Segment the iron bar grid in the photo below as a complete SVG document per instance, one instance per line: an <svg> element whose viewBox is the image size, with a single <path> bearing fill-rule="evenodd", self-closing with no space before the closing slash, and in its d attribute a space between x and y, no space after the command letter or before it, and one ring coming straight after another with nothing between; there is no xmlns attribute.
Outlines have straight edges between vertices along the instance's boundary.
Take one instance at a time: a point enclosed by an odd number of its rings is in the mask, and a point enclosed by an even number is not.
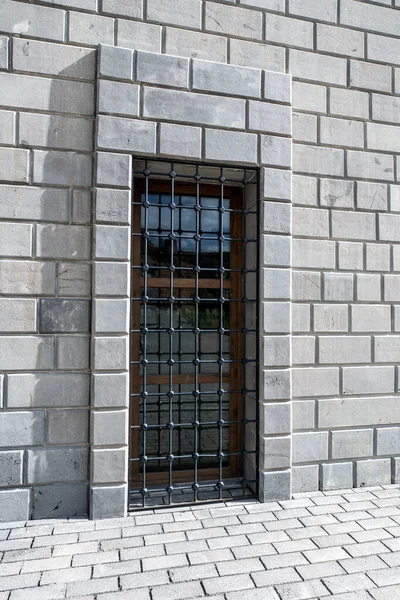
<svg viewBox="0 0 400 600"><path fill-rule="evenodd" d="M258 434L258 308L259 304L258 255L258 171L229 166L216 166L135 158L133 166L132 239L131 348L130 509L232 499L257 494Z"/></svg>

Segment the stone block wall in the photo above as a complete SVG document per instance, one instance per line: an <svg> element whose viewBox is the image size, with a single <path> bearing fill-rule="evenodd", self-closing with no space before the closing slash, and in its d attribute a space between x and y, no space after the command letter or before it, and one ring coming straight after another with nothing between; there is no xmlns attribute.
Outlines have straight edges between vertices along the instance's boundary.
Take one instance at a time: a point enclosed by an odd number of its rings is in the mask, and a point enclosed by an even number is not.
<svg viewBox="0 0 400 600"><path fill-rule="evenodd" d="M288 476L295 492L399 481L400 398L397 366L400 354L400 178L399 174L400 74L400 0L0 0L0 519L70 516L94 511L95 491L88 503L87 484L96 482L93 490L111 489L103 468L97 479L95 454L112 469L126 451L124 442L113 446L104 431L104 419L115 418L115 431L126 431L118 419L126 407L126 361L122 357L115 370L109 369L111 357L116 360L126 337L126 301L128 292L127 205L130 153L170 156L181 146L180 156L218 162L230 151L233 162L264 165L267 174L262 231L269 236L261 250L266 271L263 280L263 386L262 434L270 455L272 440L291 435L292 453L287 469L268 467L270 496L289 493ZM257 74L251 69L290 74L293 80L293 264L286 260L291 228L290 196L268 191L286 184L291 162L285 129L280 129L282 105L288 101L279 77L261 75L265 106L259 110ZM98 44L114 45L121 58L108 64L105 50L98 96L95 90ZM92 201L94 162L94 115L99 112L97 199ZM265 122L278 124L271 138L255 147L250 132L263 130ZM221 123L204 122L204 112L215 113L215 106L223 107ZM116 385L125 401L113 406L109 390ZM127 49L135 50L136 82L132 82L133 62L126 63ZM167 118L169 107L179 101L180 119ZM291 331L292 356L280 362ZM237 65L227 83L223 64ZM248 106L244 123L238 106L245 101ZM110 204L118 206L118 222L114 224ZM126 490L124 466L117 480ZM290 278L292 282L292 319L290 313ZM123 497L118 489L109 501ZM90 354L90 333L96 337ZM92 260L96 263L92 288ZM89 394L91 372L94 394ZM113 323L108 317L112 301Z"/></svg>

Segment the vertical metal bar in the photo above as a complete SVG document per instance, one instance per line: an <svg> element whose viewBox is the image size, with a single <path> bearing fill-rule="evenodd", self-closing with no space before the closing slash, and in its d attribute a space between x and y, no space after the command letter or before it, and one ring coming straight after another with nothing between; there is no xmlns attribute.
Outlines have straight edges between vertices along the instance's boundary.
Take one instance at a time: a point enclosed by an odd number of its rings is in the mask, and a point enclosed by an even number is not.
<svg viewBox="0 0 400 600"><path fill-rule="evenodd" d="M143 456L147 458L147 394L147 331L147 300L143 304L143 391ZM144 298L148 299L148 216L149 194L149 179L150 173L148 160L145 161L145 192L144 215L144 256L143 258L145 267L144 272ZM143 461L143 477L142 481L143 499L143 506L146 506L147 493L146 476L146 461Z"/></svg>
<svg viewBox="0 0 400 600"><path fill-rule="evenodd" d="M194 369L194 423L194 452L193 456L194 460L194 480L193 485L194 501L198 502L198 490L199 486L198 481L199 439L199 394L200 390L199 379L200 366L199 347L200 336L199 335L199 303L195 303L195 329L194 342L195 346ZM199 278L200 268L199 264L200 244L200 215L201 209L200 186L200 177L199 168L197 164L195 177L196 187L196 195L195 214L196 218L195 233L195 298L199 298Z"/></svg>
<svg viewBox="0 0 400 600"><path fill-rule="evenodd" d="M243 495L245 491L247 476L246 477L247 467L247 409L247 373L247 361L244 360L243 365L243 392L242 396L243 406L243 422L242 427L243 431L242 442L243 440L242 451L242 483ZM245 241L247 238L247 222L248 218L247 211L247 201L248 197L247 193L248 189L247 169L244 170L243 201L243 230L242 234ZM247 243L242 240L243 252L243 264L244 268L243 279L243 300L247 299L247 270L248 266L247 261ZM243 333L243 359L247 358L247 323L249 308L248 310L248 305L245 301L244 306L244 326L245 330Z"/></svg>
<svg viewBox="0 0 400 600"><path fill-rule="evenodd" d="M172 162L170 174L171 185L170 220L170 267L170 294L169 301L170 309L169 332L169 358L168 362L169 368L169 389L168 393L169 397L169 454L168 459L169 463L168 468L168 502L170 505L172 500L173 462L173 431L174 427L173 410L173 398L174 394L173 387L173 346L174 324L174 244L175 240L174 227L175 193L175 178L174 165Z"/></svg>
<svg viewBox="0 0 400 600"><path fill-rule="evenodd" d="M218 367L218 374L219 378L218 387L219 418L218 427L219 450L218 455L219 461L218 465L219 469L219 477L218 486L220 500L222 497L223 471L222 467L223 461L223 371L223 358L224 314L224 289L223 285L224 281L224 233L223 229L224 217L224 183L225 179L223 166L220 170L220 188L219 211L219 235L220 263L219 267L220 275L219 302L219 344Z"/></svg>

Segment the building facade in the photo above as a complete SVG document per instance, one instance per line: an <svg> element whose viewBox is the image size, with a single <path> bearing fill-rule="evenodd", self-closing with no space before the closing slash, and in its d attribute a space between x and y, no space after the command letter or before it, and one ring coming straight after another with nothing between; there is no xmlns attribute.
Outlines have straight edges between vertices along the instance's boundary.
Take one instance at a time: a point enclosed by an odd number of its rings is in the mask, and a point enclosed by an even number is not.
<svg viewBox="0 0 400 600"><path fill-rule="evenodd" d="M0 0L0 521L89 515L92 519L125 515L129 507L209 500L254 493L263 501L291 498L291 493L400 482L400 400L398 370L400 345L400 0Z"/></svg>

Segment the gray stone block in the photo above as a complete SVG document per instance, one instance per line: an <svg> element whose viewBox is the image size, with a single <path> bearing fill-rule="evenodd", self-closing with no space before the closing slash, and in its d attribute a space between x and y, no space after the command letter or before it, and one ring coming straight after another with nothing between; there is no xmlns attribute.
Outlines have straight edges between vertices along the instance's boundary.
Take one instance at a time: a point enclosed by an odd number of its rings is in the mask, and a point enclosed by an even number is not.
<svg viewBox="0 0 400 600"><path fill-rule="evenodd" d="M353 487L353 463L349 462L343 462L341 463L321 464L321 486L323 490L328 491L333 490L348 489Z"/></svg>
<svg viewBox="0 0 400 600"><path fill-rule="evenodd" d="M156 88L146 87L144 91L144 117L170 121L179 121L185 123L227 127L243 129L245 120L245 104L244 100L226 97L219 97L203 94Z"/></svg>
<svg viewBox="0 0 400 600"><path fill-rule="evenodd" d="M206 30L217 33L221 33L239 37L262 40L262 15L260 11L252 11L234 6L229 6L211 3L206 5L205 22L205 26Z"/></svg>
<svg viewBox="0 0 400 600"><path fill-rule="evenodd" d="M262 168L262 198L265 199L290 200L292 195L291 178L291 171L268 168Z"/></svg>
<svg viewBox="0 0 400 600"><path fill-rule="evenodd" d="M114 21L112 18L79 12L70 12L69 25L69 41L75 43L79 43L96 46L100 43L114 45Z"/></svg>
<svg viewBox="0 0 400 600"><path fill-rule="evenodd" d="M321 129L321 143L333 146L342 146L358 148L364 148L364 126L362 122L357 121L340 119L327 117L321 117L320 121ZM368 148L379 149L385 150L385 148L376 148L376 141L374 146L370 140L368 135Z"/></svg>
<svg viewBox="0 0 400 600"><path fill-rule="evenodd" d="M321 192L320 190L321 197L320 201L322 206L325 206L333 208L354 208L354 182L339 180L322 178L321 181Z"/></svg>
<svg viewBox="0 0 400 600"><path fill-rule="evenodd" d="M23 451L2 451L0 454L0 487L17 486L22 485L23 463Z"/></svg>
<svg viewBox="0 0 400 600"><path fill-rule="evenodd" d="M228 96L236 95L256 98L260 98L261 94L261 71L257 69L253 69L232 65L227 65L198 60L193 60L192 89L207 92L215 92L224 94Z"/></svg>
<svg viewBox="0 0 400 600"><path fill-rule="evenodd" d="M126 517L127 507L128 485L118 485L114 486L91 486L91 519L102 519L120 517Z"/></svg>
<svg viewBox="0 0 400 600"><path fill-rule="evenodd" d="M357 301L381 302L381 278L379 274L356 274L357 288Z"/></svg>
<svg viewBox="0 0 400 600"><path fill-rule="evenodd" d="M36 316L37 309L36 304L36 300L30 299L20 299L0 298L0 331L4 333L14 332L15 333L34 333L37 331Z"/></svg>
<svg viewBox="0 0 400 600"><path fill-rule="evenodd" d="M45 7L29 4L25 6L19 3L8 0L2 0L1 6L2 14L2 31L14 34L19 34L60 41L64 41L64 11L51 7Z"/></svg>
<svg viewBox="0 0 400 600"><path fill-rule="evenodd" d="M292 365L315 365L315 336L296 336L292 338Z"/></svg>
<svg viewBox="0 0 400 600"><path fill-rule="evenodd" d="M6 70L8 69L9 53L9 38L5 36L0 36L0 68L1 70L5 69Z"/></svg>
<svg viewBox="0 0 400 600"><path fill-rule="evenodd" d="M291 18L285 15L268 14L265 24L265 38L267 42L271 42L286 46L294 46L313 50L313 23L308 21Z"/></svg>
<svg viewBox="0 0 400 600"><path fill-rule="evenodd" d="M45 225L37 224L37 256L45 258L79 260L86 260L90 258L90 228L85 226L53 225Z"/></svg>
<svg viewBox="0 0 400 600"><path fill-rule="evenodd" d="M49 410L47 414L47 443L54 445L61 445L84 444L89 442L89 415L88 410Z"/></svg>
<svg viewBox="0 0 400 600"><path fill-rule="evenodd" d="M94 114L94 86L90 83L67 81L16 74L0 73L0 105L26 109L46 110L55 113L90 115Z"/></svg>
<svg viewBox="0 0 400 600"><path fill-rule="evenodd" d="M360 487L380 485L387 485L391 483L391 463L389 458L384 459L376 459L357 461L356 464L356 476L355 483L356 487Z"/></svg>
<svg viewBox="0 0 400 600"><path fill-rule="evenodd" d="M90 187L92 184L92 158L90 155L71 152L44 151L34 150L34 164L33 179L35 183L53 184L60 185Z"/></svg>
<svg viewBox="0 0 400 600"><path fill-rule="evenodd" d="M330 26L317 23L317 49L324 52L343 55L353 57L364 58L364 32Z"/></svg>
<svg viewBox="0 0 400 600"><path fill-rule="evenodd" d="M317 143L317 125L318 119L316 115L310 115L303 113L293 113L293 139L296 141L301 141L313 143Z"/></svg>
<svg viewBox="0 0 400 600"><path fill-rule="evenodd" d="M296 301L313 300L321 300L322 296L321 289L322 291L321 276L322 274L308 271L294 271L292 274L292 299Z"/></svg>
<svg viewBox="0 0 400 600"><path fill-rule="evenodd" d="M269 233L290 234L292 230L292 212L290 204L274 202L262 202L263 220L263 231Z"/></svg>
<svg viewBox="0 0 400 600"><path fill-rule="evenodd" d="M91 480L94 484L105 483L126 483L128 472L127 448L114 448L110 449L92 449L91 472Z"/></svg>
<svg viewBox="0 0 400 600"><path fill-rule="evenodd" d="M129 404L129 393L128 378L127 374L121 373L123 374L94 374L92 387L93 393L93 400L95 408L127 408Z"/></svg>
<svg viewBox="0 0 400 600"><path fill-rule="evenodd" d="M72 190L72 222L75 224L91 224L92 208L92 192L89 190L77 189Z"/></svg>
<svg viewBox="0 0 400 600"><path fill-rule="evenodd" d="M89 301L85 300L42 299L41 298L39 308L39 329L41 333L85 333L89 331Z"/></svg>
<svg viewBox="0 0 400 600"><path fill-rule="evenodd" d="M293 431L298 430L309 430L315 428L315 400L302 400L293 402L292 408L293 416Z"/></svg>
<svg viewBox="0 0 400 600"><path fill-rule="evenodd" d="M315 369L309 368L295 368L292 373L293 389L293 397L317 397L323 395L327 396L334 395L339 393L339 368L324 368Z"/></svg>
<svg viewBox="0 0 400 600"><path fill-rule="evenodd" d="M95 238L96 242L95 249L95 257L98 259L111 259L128 260L130 251L130 230L128 227L108 226L102 226L98 225L95 229Z"/></svg>
<svg viewBox="0 0 400 600"><path fill-rule="evenodd" d="M31 186L0 185L0 218L11 219L35 220L57 222L68 222L68 191L60 188L43 188Z"/></svg>
<svg viewBox="0 0 400 600"><path fill-rule="evenodd" d="M33 449L27 450L27 483L32 484L65 483L69 482L72 483L85 482L88 477L88 449L83 447L61 448L53 448Z"/></svg>
<svg viewBox="0 0 400 600"><path fill-rule="evenodd" d="M201 0L175 0L174 4L165 3L164 0L148 0L147 7L147 19L165 24L169 24L186 27L194 29L201 29L201 11L202 5Z"/></svg>
<svg viewBox="0 0 400 600"><path fill-rule="evenodd" d="M12 490L0 491L0 522L5 522L28 521L30 514L30 499L31 491L28 489L22 489L18 490Z"/></svg>
<svg viewBox="0 0 400 600"><path fill-rule="evenodd" d="M160 154L168 156L174 156L184 158L195 158L200 159L202 150L202 129L198 127L185 126L181 125L165 123L160 123L159 136L159 140Z"/></svg>
<svg viewBox="0 0 400 600"><path fill-rule="evenodd" d="M123 187L130 187L132 174L131 171L131 156L129 155L100 152L97 155L97 172L96 181L98 185L116 186Z"/></svg>
<svg viewBox="0 0 400 600"><path fill-rule="evenodd" d="M287 138L272 136L267 136L263 135L261 138L261 163L266 165L291 168L292 146L291 139Z"/></svg>
<svg viewBox="0 0 400 600"><path fill-rule="evenodd" d="M15 141L16 113L9 111L0 111L0 144L15 145Z"/></svg>
<svg viewBox="0 0 400 600"><path fill-rule="evenodd" d="M86 118L62 117L64 116L34 114L32 113L20 113L19 136L19 144L22 146L29 146L46 148L49 147L58 149L87 152L92 150L93 144L93 121ZM50 167L48 163L43 166L43 177L49 176ZM46 156L42 161L52 162ZM63 183L58 177L56 183ZM64 168L69 169L67 163ZM87 166L86 161L83 165Z"/></svg>
<svg viewBox="0 0 400 600"><path fill-rule="evenodd" d="M94 331L97 333L129 333L129 301L122 299L96 299L94 307Z"/></svg>
<svg viewBox="0 0 400 600"><path fill-rule="evenodd" d="M330 113L334 115L367 119L369 118L369 95L365 92L358 91L339 88L331 88L330 93Z"/></svg>
<svg viewBox="0 0 400 600"><path fill-rule="evenodd" d="M300 466L292 468L292 487L293 493L299 493L310 492L318 490L319 486L318 471L318 465L309 465L307 466Z"/></svg>
<svg viewBox="0 0 400 600"><path fill-rule="evenodd" d="M143 16L143 0L103 0L102 11L104 13L109 13L119 15L125 17L141 19Z"/></svg>
<svg viewBox="0 0 400 600"><path fill-rule="evenodd" d="M291 433L291 420L292 416L291 411L291 403L268 403L262 405L262 419L261 430L264 435Z"/></svg>
<svg viewBox="0 0 400 600"><path fill-rule="evenodd" d="M126 445L128 442L128 435L129 417L127 410L109 411L101 410L103 411L93 411L92 415L91 436L91 442L93 446L105 446Z"/></svg>
<svg viewBox="0 0 400 600"><path fill-rule="evenodd" d="M272 72L275 71L279 72L279 76L282 77L285 66L285 49L281 47L262 43L262 44L245 40L230 38L230 63L253 68L268 69ZM208 60L216 60L210 55ZM199 58L204 58L204 56L199 56Z"/></svg>
<svg viewBox="0 0 400 600"><path fill-rule="evenodd" d="M289 13L299 16L319 21L324 21L336 23L337 15L337 0L327 0L322 7L321 3L317 0L290 0L289 5Z"/></svg>
<svg viewBox="0 0 400 600"><path fill-rule="evenodd" d="M25 183L28 182L28 169L29 151L24 149L6 148L0 147L0 179L4 181L8 181Z"/></svg>
<svg viewBox="0 0 400 600"><path fill-rule="evenodd" d="M140 50L159 53L161 52L161 33L162 29L160 25L155 25L133 21L118 19L117 42L117 46L121 46L125 48L131 48L136 50Z"/></svg>
<svg viewBox="0 0 400 600"><path fill-rule="evenodd" d="M333 148L293 144L293 169L301 173L315 175L315 174L331 176L343 177L344 173L344 154L343 150Z"/></svg>
<svg viewBox="0 0 400 600"><path fill-rule="evenodd" d="M352 0L344 0L341 5L341 23L352 27L364 29L373 29L380 32L396 35L400 27L400 15L395 11L382 7L376 6L370 3L360 6Z"/></svg>
<svg viewBox="0 0 400 600"><path fill-rule="evenodd" d="M54 338L50 337L28 336L9 337L5 336L0 336L0 370L4 371L8 370L17 371L45 370L54 368Z"/></svg>
<svg viewBox="0 0 400 600"><path fill-rule="evenodd" d="M99 107L99 112L134 117L139 116L139 86L132 83L125 83L108 80L100 80L98 89Z"/></svg>
<svg viewBox="0 0 400 600"><path fill-rule="evenodd" d="M129 295L129 265L126 263L100 262L95 262L94 275L94 292L96 296L121 296L125 297Z"/></svg>
<svg viewBox="0 0 400 600"><path fill-rule="evenodd" d="M56 360L57 368L68 370L84 370L89 368L89 338L86 336L78 336L60 336L57 338L56 355Z"/></svg>
<svg viewBox="0 0 400 600"><path fill-rule="evenodd" d="M314 462L328 459L328 432L307 432L303 433L296 433L292 435L293 453L293 463Z"/></svg>
<svg viewBox="0 0 400 600"><path fill-rule="evenodd" d="M290 104L292 100L292 83L291 76L280 73L276 73L269 71L264 71L264 84L263 97L267 100L283 102Z"/></svg>
<svg viewBox="0 0 400 600"><path fill-rule="evenodd" d="M350 61L350 87L359 88L371 91L391 92L391 67L387 65L380 65L372 63L359 61Z"/></svg>
<svg viewBox="0 0 400 600"><path fill-rule="evenodd" d="M289 69L292 76L302 79L325 83L329 83L344 86L346 85L347 71L347 60L331 56L289 49Z"/></svg>
<svg viewBox="0 0 400 600"><path fill-rule="evenodd" d="M264 331L272 333L290 333L290 303L284 302L262 302L263 310Z"/></svg>
<svg viewBox="0 0 400 600"><path fill-rule="evenodd" d="M341 431L332 431L332 458L335 459L368 457L373 455L373 429L351 429L353 430Z"/></svg>
<svg viewBox="0 0 400 600"><path fill-rule="evenodd" d="M320 113L327 113L327 94L326 87L300 82L293 82L293 108L299 110L305 110Z"/></svg>
<svg viewBox="0 0 400 600"><path fill-rule="evenodd" d="M266 102L249 101L248 109L249 129L261 132L267 132L285 135L290 135L292 130L291 119L291 111L290 107L281 105L265 103Z"/></svg>
<svg viewBox="0 0 400 600"><path fill-rule="evenodd" d="M335 400L318 400L318 428L325 428L354 427L384 425L389 425L400 422L400 408L396 397L388 397L372 398L343 398Z"/></svg>
<svg viewBox="0 0 400 600"><path fill-rule="evenodd" d="M32 519L44 519L53 518L64 519L85 517L88 513L88 488L87 484L70 484L60 485L55 484L39 486L33 488L32 510Z"/></svg>
<svg viewBox="0 0 400 600"><path fill-rule="evenodd" d="M371 336L336 336L319 336L319 363L324 364L362 363L367 363L371 362Z"/></svg>
<svg viewBox="0 0 400 600"><path fill-rule="evenodd" d="M260 473L260 488L259 497L262 502L267 502L279 500L289 500L291 497L291 474L290 469L286 471L279 471Z"/></svg>
<svg viewBox="0 0 400 600"><path fill-rule="evenodd" d="M58 295L62 297L74 296L82 296L86 297L90 296L91 284L91 268L89 264L79 263L59 263L57 266L57 289ZM43 263L47 265L52 263Z"/></svg>
<svg viewBox="0 0 400 600"><path fill-rule="evenodd" d="M65 77L84 80L94 80L95 76L95 50L86 48L62 45L45 42L15 38L13 45L13 68L18 71L37 73L49 75L59 75Z"/></svg>
<svg viewBox="0 0 400 600"><path fill-rule="evenodd" d="M128 339L125 335L124 337L98 337L94 338L94 369L99 370L111 371L118 370L127 370L128 354Z"/></svg>
<svg viewBox="0 0 400 600"><path fill-rule="evenodd" d="M155 154L156 146L156 124L151 122L101 115L98 119L98 147L104 149L141 152L147 154Z"/></svg>
<svg viewBox="0 0 400 600"><path fill-rule="evenodd" d="M7 384L7 404L8 408L30 408L87 406L89 403L89 376L85 374L47 373L39 373L37 374L9 374Z"/></svg>
<svg viewBox="0 0 400 600"><path fill-rule="evenodd" d="M98 65L99 75L101 76L119 80L132 80L133 72L133 54L132 50L124 48L118 48L113 46L109 46L101 44L99 47L99 58Z"/></svg>
<svg viewBox="0 0 400 600"><path fill-rule="evenodd" d="M286 436L284 437L267 437L265 438L261 437L260 442L260 455L259 459L260 463L260 469L265 470L280 468L279 469L287 468L291 466L291 436Z"/></svg>
<svg viewBox="0 0 400 600"><path fill-rule="evenodd" d="M128 190L119 190L113 189L97 188L96 193L96 203L95 216L97 222L115 222L127 224L130 224L131 206L131 192Z"/></svg>
<svg viewBox="0 0 400 600"><path fill-rule="evenodd" d="M208 160L215 160L233 163L250 164L257 164L257 134L206 129L205 132L205 158Z"/></svg>
<svg viewBox="0 0 400 600"><path fill-rule="evenodd" d="M264 356L263 365L267 367L271 367L290 366L291 359L290 354L290 336L267 336L263 338L263 350Z"/></svg>
<svg viewBox="0 0 400 600"><path fill-rule="evenodd" d="M11 447L44 445L44 411L9 411L0 413L0 429L2 433L0 441L0 447L4 448Z"/></svg>
<svg viewBox="0 0 400 600"><path fill-rule="evenodd" d="M189 81L189 60L180 56L172 56L164 54L160 54L138 51L136 54L136 81L150 84L163 85L170 87L187 88Z"/></svg>
<svg viewBox="0 0 400 600"><path fill-rule="evenodd" d="M291 383L290 372L287 370L267 370L263 372L264 394L264 400L288 400L291 396Z"/></svg>
<svg viewBox="0 0 400 600"><path fill-rule="evenodd" d="M263 241L263 266L279 266L290 267L291 261L291 241L289 236L265 235Z"/></svg>
<svg viewBox="0 0 400 600"><path fill-rule="evenodd" d="M389 427L387 428L377 428L377 455L391 455L391 456L400 454L400 427Z"/></svg>
<svg viewBox="0 0 400 600"><path fill-rule="evenodd" d="M396 123L400 123L400 118L399 114L400 108L400 99L397 97L392 97L387 95L373 94L372 99L372 118L377 121L384 121Z"/></svg>
<svg viewBox="0 0 400 600"><path fill-rule="evenodd" d="M376 394L394 393L394 367L390 366L370 366L366 367L343 367L343 395L349 395Z"/></svg>
<svg viewBox="0 0 400 600"><path fill-rule="evenodd" d="M166 27L166 54L172 55L203 59L227 63L227 38L205 33L169 27ZM159 52L160 50L155 49L154 52ZM232 61L238 64L242 64L236 61Z"/></svg>
<svg viewBox="0 0 400 600"><path fill-rule="evenodd" d="M324 300L329 301L352 301L354 297L353 286L353 278L352 274L336 273L324 273L323 277L324 285Z"/></svg>

